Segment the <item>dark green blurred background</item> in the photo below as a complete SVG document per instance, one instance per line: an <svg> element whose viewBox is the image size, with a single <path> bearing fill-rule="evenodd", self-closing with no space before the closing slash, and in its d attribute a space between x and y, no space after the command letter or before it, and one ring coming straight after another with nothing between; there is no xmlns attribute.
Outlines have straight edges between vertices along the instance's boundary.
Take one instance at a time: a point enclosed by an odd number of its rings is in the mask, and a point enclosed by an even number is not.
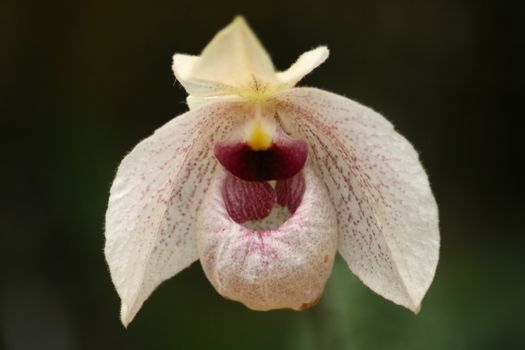
<svg viewBox="0 0 525 350"><path fill-rule="evenodd" d="M525 272L522 180L523 140L518 143L518 120L524 117L521 96L525 81L523 62L525 10L522 1L349 1L337 3L326 1L151 1L30 1L0 0L0 115L2 138L0 269L0 349L491 349L525 349ZM424 301L421 313L417 316L371 293L338 260L319 306L301 313L288 311L256 312L220 297L204 277L198 262L161 286L146 303L126 332L119 321L119 300L111 282L103 254L103 222L110 185L119 161L136 143L185 109L185 92L175 81L170 68L173 52L199 53L212 36L238 13L244 14L281 69L286 68L301 52L324 43L332 50L329 60L301 83L344 94L384 113L419 150L440 206L442 249L436 277Z"/></svg>

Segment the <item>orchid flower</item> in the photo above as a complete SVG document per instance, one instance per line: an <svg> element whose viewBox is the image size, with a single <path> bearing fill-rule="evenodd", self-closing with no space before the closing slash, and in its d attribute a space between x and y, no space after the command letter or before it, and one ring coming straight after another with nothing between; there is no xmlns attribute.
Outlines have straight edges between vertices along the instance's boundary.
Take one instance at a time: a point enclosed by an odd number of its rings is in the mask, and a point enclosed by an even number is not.
<svg viewBox="0 0 525 350"><path fill-rule="evenodd" d="M361 281L381 296L416 312L433 278L438 260L439 243L438 210L425 172L412 145L393 129L392 124L375 111L347 98L315 88L295 88L296 83L328 58L328 49L322 46L302 54L288 70L277 73L268 54L243 19L239 17L216 35L199 56L174 54L172 71L187 92L189 111L173 119L137 145L121 162L111 189L106 218L106 237L105 254L121 303L121 320L126 326L159 284L199 260L207 277L218 292L226 298L240 302L254 310L288 309L301 310L313 306L320 298L338 252Z"/></svg>

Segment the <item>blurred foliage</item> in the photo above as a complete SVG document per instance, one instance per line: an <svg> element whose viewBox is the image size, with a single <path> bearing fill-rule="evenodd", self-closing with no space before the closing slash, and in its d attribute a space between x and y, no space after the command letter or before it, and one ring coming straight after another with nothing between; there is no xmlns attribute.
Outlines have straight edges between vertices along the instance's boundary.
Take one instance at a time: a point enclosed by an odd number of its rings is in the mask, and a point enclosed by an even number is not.
<svg viewBox="0 0 525 350"><path fill-rule="evenodd" d="M0 347L7 349L201 349L524 349L525 273L524 240L522 175L517 169L523 158L523 146L518 141L517 117L523 115L520 96L525 82L523 20L525 16L523 2L433 0L416 2L406 1L237 1L56 1L50 2L4 0L0 2L0 124L3 135L0 259ZM241 305L221 298L207 281L197 263L162 285L145 305L127 331L122 328L118 318L119 300L110 280L103 254L103 226L108 190L120 159L139 141L186 108L184 91L175 81L170 69L173 52L198 53L214 34L240 12L245 15L281 69L286 67L302 52L319 44L327 44L332 52L328 61L302 82L354 98L385 114L419 151L429 175L441 210L442 250L437 276L417 316L376 296L361 284L339 260L319 305L305 312L277 311L263 313L250 311Z"/></svg>

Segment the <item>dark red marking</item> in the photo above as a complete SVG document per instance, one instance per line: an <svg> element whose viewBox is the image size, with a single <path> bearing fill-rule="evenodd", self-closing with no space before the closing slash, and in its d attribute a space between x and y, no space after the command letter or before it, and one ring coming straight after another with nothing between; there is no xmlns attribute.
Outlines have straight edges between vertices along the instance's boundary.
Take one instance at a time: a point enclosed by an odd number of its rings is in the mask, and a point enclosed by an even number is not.
<svg viewBox="0 0 525 350"><path fill-rule="evenodd" d="M248 221L261 219L267 216L271 211L276 201L276 195L272 187L266 182L262 182L244 181L228 173L224 181L222 189L222 195L226 209L230 217L236 222L241 223Z"/></svg>
<svg viewBox="0 0 525 350"><path fill-rule="evenodd" d="M308 152L308 144L303 140L293 138L283 132L279 132L269 149L264 151L254 151L245 142L233 142L229 140L223 141L216 143L214 149L216 158L226 169L234 175L246 181L259 181L278 180L290 178L299 172L303 167L306 161Z"/></svg>
<svg viewBox="0 0 525 350"><path fill-rule="evenodd" d="M269 214L275 204L286 207L293 215L301 203L306 186L303 174L300 173L289 179L277 181L275 191L266 181L246 181L236 177L231 174L227 174L222 185L222 194L226 210L231 218L238 223L263 219Z"/></svg>
<svg viewBox="0 0 525 350"><path fill-rule="evenodd" d="M282 206L286 206L291 213L295 213L295 212L301 203L305 189L306 184L302 173L297 173L294 177L287 179L278 181L275 189L277 197L277 203Z"/></svg>

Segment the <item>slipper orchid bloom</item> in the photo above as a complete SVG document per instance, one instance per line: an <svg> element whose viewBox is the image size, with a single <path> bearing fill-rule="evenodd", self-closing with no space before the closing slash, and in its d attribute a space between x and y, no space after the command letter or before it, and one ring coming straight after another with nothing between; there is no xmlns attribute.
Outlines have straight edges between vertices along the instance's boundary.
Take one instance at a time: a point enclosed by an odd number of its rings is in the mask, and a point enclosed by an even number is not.
<svg viewBox="0 0 525 350"><path fill-rule="evenodd" d="M340 253L353 273L375 292L392 301L417 312L435 273L439 247L438 211L426 174L412 145L395 131L391 123L374 111L349 99L318 89L293 87L307 74L327 59L328 48L320 47L302 54L288 70L277 73L268 54L242 18L237 18L228 26L219 32L199 56L176 54L172 60L175 76L188 93L189 111L173 119L137 145L122 161L111 189L106 219L106 239L105 252L114 284L121 299L121 320L125 326L132 320L144 302L159 284L199 260L208 279L220 294L256 310L286 308L301 310L314 305L320 297L331 271L336 252Z"/></svg>

